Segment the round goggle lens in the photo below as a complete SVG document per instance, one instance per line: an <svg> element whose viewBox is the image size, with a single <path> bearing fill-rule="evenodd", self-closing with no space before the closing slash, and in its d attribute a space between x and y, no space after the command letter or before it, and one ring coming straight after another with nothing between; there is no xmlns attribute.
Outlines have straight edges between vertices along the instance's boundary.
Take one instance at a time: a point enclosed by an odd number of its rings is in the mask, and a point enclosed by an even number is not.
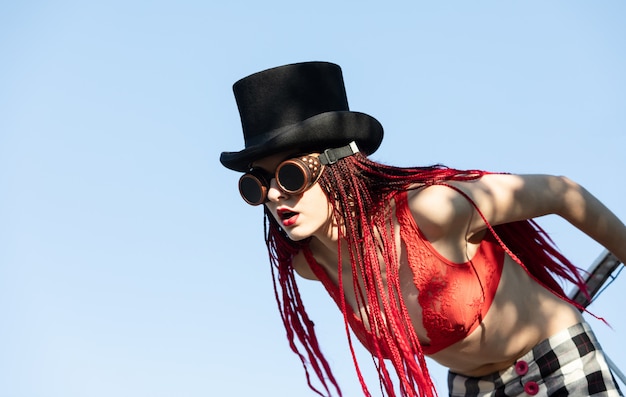
<svg viewBox="0 0 626 397"><path fill-rule="evenodd" d="M256 205L262 204L265 200L265 192L266 188L257 178L251 175L244 175L239 182L239 189L242 196L249 204Z"/></svg>
<svg viewBox="0 0 626 397"><path fill-rule="evenodd" d="M284 163L277 171L277 180L283 190L287 192L292 193L297 192L304 188L307 181L307 176L302 168L296 164L292 163Z"/></svg>

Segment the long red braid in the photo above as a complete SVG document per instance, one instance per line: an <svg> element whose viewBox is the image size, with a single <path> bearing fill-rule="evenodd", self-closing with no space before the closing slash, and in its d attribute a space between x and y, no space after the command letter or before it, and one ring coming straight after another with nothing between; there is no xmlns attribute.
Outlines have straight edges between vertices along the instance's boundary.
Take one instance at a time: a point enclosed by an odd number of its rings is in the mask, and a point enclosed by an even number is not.
<svg viewBox="0 0 626 397"><path fill-rule="evenodd" d="M360 287L355 281L356 312L364 312L372 334L377 336L369 341L368 347L375 361L383 394L392 397L398 395L404 397L435 396L437 392L430 377L422 350L401 294L393 222L388 203L396 192L415 186L443 184L447 181L476 180L487 172L476 170L458 170L439 165L407 168L389 166L374 162L359 153L341 160L331 166L327 166L319 181L320 185L333 205L336 216L342 223L339 239L347 242L353 280L362 280ZM272 269L275 294L291 348L299 357L304 367L308 384L320 396L330 396L333 387L341 397L341 391L321 350L315 334L313 323L307 315L298 290L292 263L294 255L307 245L308 241L295 242L289 239L266 209L265 233ZM575 284L585 292L586 285L577 268L559 253L543 230L532 220L496 226L492 229L510 255L532 276L560 297L571 302L551 274L555 275ZM360 371L349 332L348 315L352 309L346 304L342 276L341 252L338 259L340 301L351 351L358 377L365 396L371 395ZM321 386L314 387L308 368L313 370ZM392 365L396 374L395 381L390 374L386 362ZM382 278L385 271L387 276L386 284ZM398 394L393 381L398 383Z"/></svg>

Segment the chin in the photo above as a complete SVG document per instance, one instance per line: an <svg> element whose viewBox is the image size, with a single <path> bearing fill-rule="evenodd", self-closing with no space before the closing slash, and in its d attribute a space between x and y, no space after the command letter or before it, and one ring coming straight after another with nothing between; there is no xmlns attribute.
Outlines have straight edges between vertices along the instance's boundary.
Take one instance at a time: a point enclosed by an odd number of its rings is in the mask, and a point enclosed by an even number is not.
<svg viewBox="0 0 626 397"><path fill-rule="evenodd" d="M303 235L299 233L294 234L292 233L288 233L287 231L287 236L293 241L301 241L306 239L310 237L310 235Z"/></svg>
<svg viewBox="0 0 626 397"><path fill-rule="evenodd" d="M293 241L300 241L305 240L311 237L315 234L315 229L310 227L311 225L298 224L300 225L295 225L290 228L283 228L288 237Z"/></svg>

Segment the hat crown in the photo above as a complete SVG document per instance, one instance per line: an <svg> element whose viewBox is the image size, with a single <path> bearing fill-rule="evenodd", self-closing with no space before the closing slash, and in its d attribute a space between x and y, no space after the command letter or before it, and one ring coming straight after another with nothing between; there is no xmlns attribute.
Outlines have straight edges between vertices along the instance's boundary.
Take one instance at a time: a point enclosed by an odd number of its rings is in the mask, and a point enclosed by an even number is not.
<svg viewBox="0 0 626 397"><path fill-rule="evenodd" d="M263 157L287 151L322 151L326 149L340 147L354 141L362 153L369 155L379 147L383 137L383 126L373 117L364 113L349 110L341 69L337 64L326 62L301 62L272 68L248 76L238 81L233 85L233 89L242 124L245 146L243 150L232 152L221 152L220 161L227 168L242 172L248 171L254 161Z"/></svg>
<svg viewBox="0 0 626 397"><path fill-rule="evenodd" d="M255 73L236 82L233 86L233 90L240 115L244 137L245 147L254 146L271 137L272 133L277 132L282 128L299 123L314 116L327 112L349 110L341 68L336 64L325 62L307 62L282 66Z"/></svg>

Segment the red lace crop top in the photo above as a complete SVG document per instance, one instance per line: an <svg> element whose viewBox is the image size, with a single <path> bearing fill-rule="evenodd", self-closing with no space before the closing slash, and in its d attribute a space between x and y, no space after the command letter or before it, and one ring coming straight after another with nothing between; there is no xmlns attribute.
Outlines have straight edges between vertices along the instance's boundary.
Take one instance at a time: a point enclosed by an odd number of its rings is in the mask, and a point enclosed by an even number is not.
<svg viewBox="0 0 626 397"><path fill-rule="evenodd" d="M413 281L419 293L418 300L422 310L423 324L430 342L426 344L421 342L424 354L431 355L463 339L478 327L492 304L501 276L504 258L504 250L488 231L473 258L465 263L453 263L439 254L421 232L408 207L406 192L399 192L396 196L396 216L400 225L401 238L406 247L408 262L413 274ZM331 296L341 308L340 291L313 257L308 247L304 253L311 268ZM350 311L348 321L354 333L367 348L374 335L366 329L358 316Z"/></svg>

